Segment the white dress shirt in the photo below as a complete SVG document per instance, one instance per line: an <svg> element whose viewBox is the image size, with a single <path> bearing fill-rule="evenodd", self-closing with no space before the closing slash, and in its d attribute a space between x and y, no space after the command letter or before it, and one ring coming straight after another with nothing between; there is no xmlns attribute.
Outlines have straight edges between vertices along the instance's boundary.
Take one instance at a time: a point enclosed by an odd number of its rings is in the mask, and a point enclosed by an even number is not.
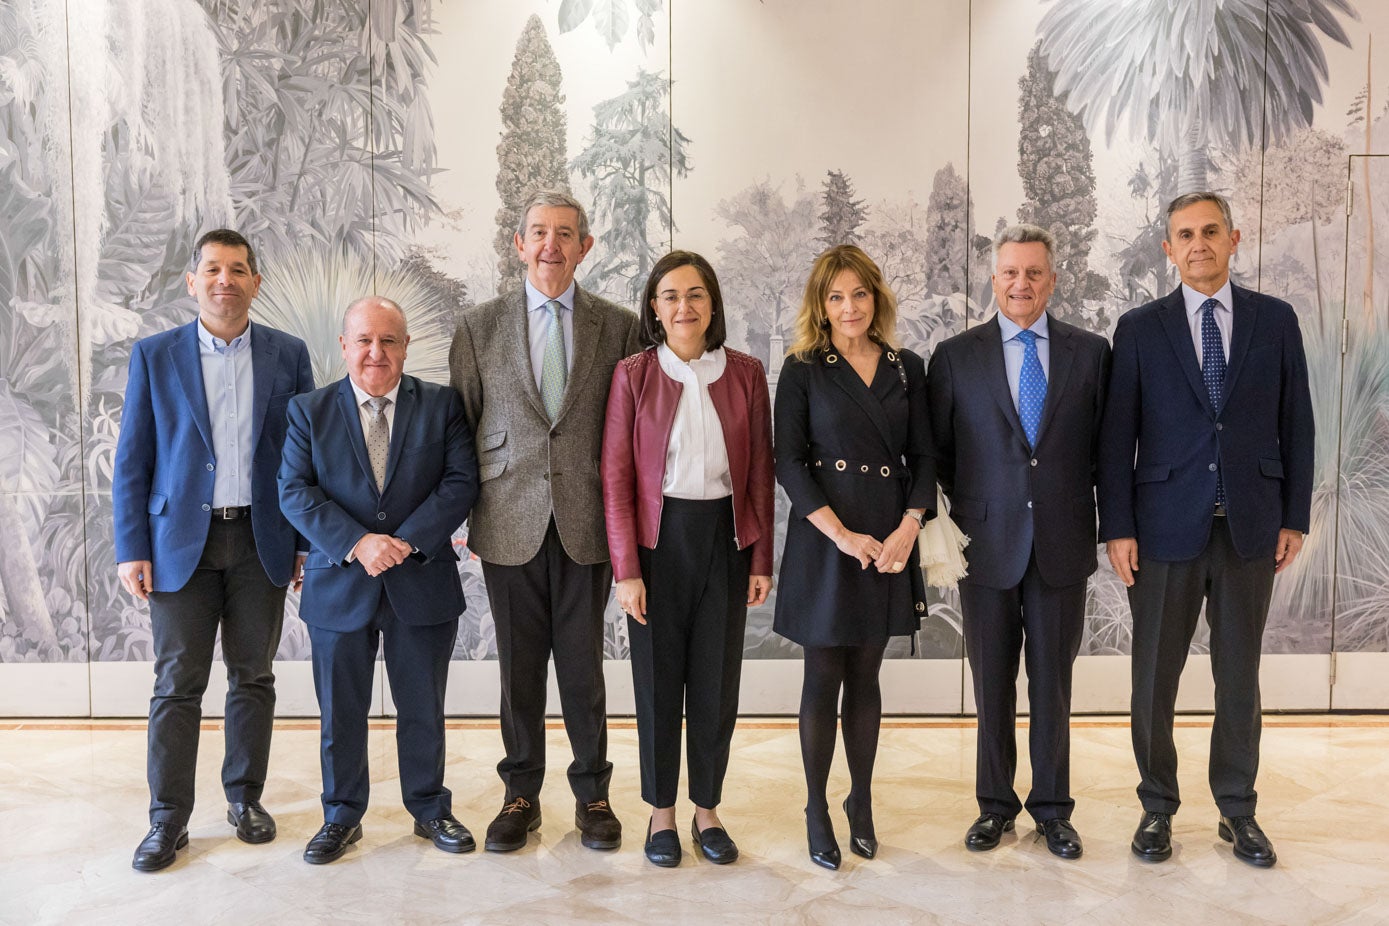
<svg viewBox="0 0 1389 926"><path fill-rule="evenodd" d="M254 396L254 376L252 362L251 330L249 324L242 334L228 342L214 336L199 319L197 330L201 367L212 434L215 463L212 503L213 508L246 507L252 505L252 412Z"/></svg>
<svg viewBox="0 0 1389 926"><path fill-rule="evenodd" d="M530 356L537 389L541 389L541 383L545 352L549 333L550 315L546 306L552 299L535 288L527 278L524 282L527 300L527 319ZM561 305L560 317L564 331L566 371L572 371L573 361L573 315L576 285L572 280L570 286L556 299Z"/></svg>
<svg viewBox="0 0 1389 926"><path fill-rule="evenodd" d="M372 397L349 378L356 400L364 441L369 431L371 416L370 408L365 404ZM396 402L400 384L398 380L396 385L383 396L390 400L383 412L386 421L388 440L392 434L393 422L396 406Z"/></svg>
<svg viewBox="0 0 1389 926"><path fill-rule="evenodd" d="M1201 308L1208 298L1215 298L1219 303L1213 314L1221 336L1223 350L1228 365L1230 354L1231 337L1233 316L1232 311L1232 286L1228 278L1224 285L1211 297L1206 296L1183 283L1181 287L1198 366L1203 363L1202 314Z"/></svg>
<svg viewBox="0 0 1389 926"><path fill-rule="evenodd" d="M724 374L727 361L723 348L707 351L698 358L685 363L664 342L656 349L662 372L683 386L668 442L662 488L663 495L677 498L700 500L720 499L732 495L732 484L721 421L709 394L709 386Z"/></svg>
<svg viewBox="0 0 1389 926"><path fill-rule="evenodd" d="M1016 337L1023 329L1000 311L998 318L1001 334L1008 385L1015 409L1019 409L1019 393L1020 377L1026 346ZM1050 384L1049 357L1049 333L1047 312L1043 312L1030 328L1037 336L1036 345L1039 361L1046 380Z"/></svg>

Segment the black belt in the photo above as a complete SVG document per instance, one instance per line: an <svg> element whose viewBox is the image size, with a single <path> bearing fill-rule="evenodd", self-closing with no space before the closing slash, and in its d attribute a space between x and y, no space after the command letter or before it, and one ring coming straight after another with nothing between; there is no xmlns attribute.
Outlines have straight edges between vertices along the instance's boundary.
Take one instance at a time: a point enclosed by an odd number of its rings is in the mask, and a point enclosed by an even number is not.
<svg viewBox="0 0 1389 926"><path fill-rule="evenodd" d="M251 517L251 508L248 506L237 507L211 508L211 514L215 520L233 521Z"/></svg>
<svg viewBox="0 0 1389 926"><path fill-rule="evenodd" d="M867 475L888 478L901 478L909 476L910 472L904 466L887 464L878 464L846 459L823 459L814 461L814 467L859 475Z"/></svg>

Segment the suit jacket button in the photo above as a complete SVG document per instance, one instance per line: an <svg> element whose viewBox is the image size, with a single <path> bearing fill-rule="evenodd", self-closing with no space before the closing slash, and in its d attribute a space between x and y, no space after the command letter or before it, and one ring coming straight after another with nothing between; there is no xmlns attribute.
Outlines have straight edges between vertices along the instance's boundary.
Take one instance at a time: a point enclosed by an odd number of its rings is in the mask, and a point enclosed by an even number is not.
<svg viewBox="0 0 1389 926"><path fill-rule="evenodd" d="M1034 508L1033 507L1033 503L1030 499L1027 503L1027 507L1030 509Z"/></svg>
<svg viewBox="0 0 1389 926"><path fill-rule="evenodd" d="M203 504L201 508L204 512L212 510L210 504Z"/></svg>
<svg viewBox="0 0 1389 926"><path fill-rule="evenodd" d="M1038 465L1038 461L1036 458L1032 458L1029 462L1030 466L1035 467Z"/></svg>
<svg viewBox="0 0 1389 926"><path fill-rule="evenodd" d="M383 512L378 512L377 516L378 520L385 520L387 515Z"/></svg>
<svg viewBox="0 0 1389 926"><path fill-rule="evenodd" d="M1212 472L1216 472L1218 468L1217 463L1209 463L1208 470Z"/></svg>
<svg viewBox="0 0 1389 926"><path fill-rule="evenodd" d="M542 478L546 481L549 481L551 475L547 472L542 474Z"/></svg>
<svg viewBox="0 0 1389 926"><path fill-rule="evenodd" d="M211 472L215 470L215 467L213 463L207 463L206 466L207 471Z"/></svg>
<svg viewBox="0 0 1389 926"><path fill-rule="evenodd" d="M1217 422L1215 426L1215 431L1223 431L1223 423Z"/></svg>

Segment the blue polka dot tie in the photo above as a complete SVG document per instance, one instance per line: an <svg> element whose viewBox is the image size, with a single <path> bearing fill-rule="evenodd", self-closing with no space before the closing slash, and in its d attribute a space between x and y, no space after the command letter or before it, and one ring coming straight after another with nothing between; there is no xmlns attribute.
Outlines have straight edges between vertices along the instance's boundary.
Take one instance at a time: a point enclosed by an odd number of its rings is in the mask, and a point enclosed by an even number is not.
<svg viewBox="0 0 1389 926"><path fill-rule="evenodd" d="M1221 406L1226 368L1226 361L1221 334L1215 319L1214 311L1221 303L1212 297L1201 305L1202 375L1212 407L1218 414ZM1216 504L1222 506L1226 503L1223 483L1223 475L1217 468Z"/></svg>
<svg viewBox="0 0 1389 926"><path fill-rule="evenodd" d="M1047 380L1041 365L1036 344L1038 336L1035 332L1024 328L1015 337L1022 342L1024 349L1023 360L1019 378L1018 403L1019 414L1024 431L1030 445L1035 448L1037 441L1047 389Z"/></svg>

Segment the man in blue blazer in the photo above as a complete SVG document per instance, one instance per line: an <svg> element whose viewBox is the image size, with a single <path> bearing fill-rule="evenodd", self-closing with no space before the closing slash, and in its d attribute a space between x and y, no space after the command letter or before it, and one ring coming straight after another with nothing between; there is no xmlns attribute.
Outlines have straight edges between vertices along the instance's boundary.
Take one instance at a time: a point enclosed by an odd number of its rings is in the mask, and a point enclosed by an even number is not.
<svg viewBox="0 0 1389 926"><path fill-rule="evenodd" d="M368 796L367 725L378 645L384 640L385 664L397 710L397 749L403 802L415 819L414 832L444 851L462 853L476 847L469 831L451 814L451 793L444 785L444 703L446 679L464 600L452 535L465 520L478 494L478 473L472 438L460 399L451 389L402 374L409 339L404 312L391 300L373 296L357 300L346 311L340 340L349 374L343 380L290 402L288 430L279 477L281 503L286 516L310 542L300 613L309 630L315 686L320 708L324 823L303 852L307 863L332 863L359 839Z"/></svg>
<svg viewBox="0 0 1389 926"><path fill-rule="evenodd" d="M1145 813L1131 845L1136 856L1158 862L1171 856L1171 817L1180 805L1172 727L1179 679L1203 602L1206 608L1216 696L1208 778L1220 813L1218 835L1233 843L1234 855L1258 867L1272 866L1277 854L1254 818L1260 730L1259 661L1273 578L1295 560L1309 525L1313 475L1314 428L1306 362L1296 314L1286 302L1230 284L1229 264L1240 238L1225 198L1204 191L1180 196L1168 206L1165 250L1183 281L1170 295L1125 313L1115 330L1113 370L1102 427L1099 481L1100 525L1110 562L1128 589L1133 619L1132 737L1141 779L1138 792Z"/></svg>
<svg viewBox="0 0 1389 926"><path fill-rule="evenodd" d="M1051 317L1045 309L1055 284L1052 235L1037 226L1019 225L1004 229L994 243L993 289L1000 308L994 319L943 342L930 358L928 386L938 479L951 501L950 514L971 541L965 551L968 573L960 585L965 643L972 672L978 719L976 791L980 814L966 835L965 846L974 851L994 849L1024 806L1014 791L1016 684L1020 655L1025 658L1028 676L1032 786L1025 806L1053 854L1073 860L1083 853L1082 841L1070 820L1074 806L1069 789L1069 727L1072 669L1084 630L1086 582L1097 566L1094 485L1095 459L1110 353L1106 339Z"/></svg>
<svg viewBox="0 0 1389 926"><path fill-rule="evenodd" d="M230 822L243 842L262 843L275 838L275 822L260 804L266 775L275 703L272 661L280 640L286 585L298 583L303 560L296 557L296 533L280 512L275 484L290 397L313 389L309 353L301 340L249 320L249 310L260 284L254 251L241 234L221 228L201 236L194 249L194 267L185 281L200 310L196 322L137 341L132 350L112 487L116 555L121 585L136 598L149 601L156 676L149 712L147 765L151 828L132 859L134 869L151 872L168 866L188 840L187 825L193 807L202 697L208 683L218 628L228 674L222 778Z"/></svg>

